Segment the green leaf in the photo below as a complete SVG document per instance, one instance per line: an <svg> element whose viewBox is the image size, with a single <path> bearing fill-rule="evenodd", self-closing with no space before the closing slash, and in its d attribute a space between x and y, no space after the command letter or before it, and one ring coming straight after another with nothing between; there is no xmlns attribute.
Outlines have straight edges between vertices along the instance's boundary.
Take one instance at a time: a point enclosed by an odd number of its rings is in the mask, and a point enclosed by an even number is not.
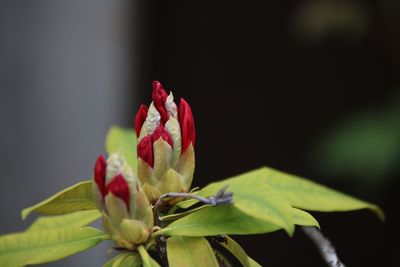
<svg viewBox="0 0 400 267"><path fill-rule="evenodd" d="M167 243L167 250L168 262L170 267L200 267L205 266L214 267L220 267L215 257L215 255L210 245L206 239L202 237L191 237L175 236L168 238Z"/></svg>
<svg viewBox="0 0 400 267"><path fill-rule="evenodd" d="M248 215L232 205L224 205L213 207L209 206L175 221L162 230L163 234L174 236L180 235L183 236L209 236L223 234L237 234L241 235L246 234L257 234L275 231L281 229L282 227L259 219Z"/></svg>
<svg viewBox="0 0 400 267"><path fill-rule="evenodd" d="M106 138L106 145L105 145L107 153L110 154L115 152L122 151L125 158L132 169L136 172L137 164L137 141L136 134L134 129L122 128L123 127L112 126L109 131Z"/></svg>
<svg viewBox="0 0 400 267"><path fill-rule="evenodd" d="M155 260L151 258L146 249L142 245L138 247L138 250L141 257L143 263L143 267L160 267L160 266Z"/></svg>
<svg viewBox="0 0 400 267"><path fill-rule="evenodd" d="M95 246L108 237L103 232L91 227L85 227L81 228L63 228L59 230L37 231L10 234L0 237L0 266L10 266L17 267L32 264L38 264L57 260L77 253L88 249Z"/></svg>
<svg viewBox="0 0 400 267"><path fill-rule="evenodd" d="M243 175L245 176L258 177L265 180L266 183L283 193L292 206L303 209L308 210L325 212L358 210L367 208L376 213L381 220L384 220L384 213L377 205L369 203L316 183L297 176L278 171L270 168L265 167Z"/></svg>
<svg viewBox="0 0 400 267"><path fill-rule="evenodd" d="M234 206L241 211L251 216L282 227L284 229L291 235L294 233L294 226L292 212L292 208L289 203L280 192L262 182L252 179L244 179L230 179L210 184L198 192L198 195L206 197L216 194L223 186L229 185L227 191L233 192L233 196ZM184 201L187 203L179 204L180 207L187 207L197 202L195 201Z"/></svg>
<svg viewBox="0 0 400 267"><path fill-rule="evenodd" d="M244 267L251 267L248 257L246 253L240 245L234 240L228 236L225 236L226 242L220 242L220 246L221 245L233 254Z"/></svg>
<svg viewBox="0 0 400 267"><path fill-rule="evenodd" d="M269 168L264 167L225 180L220 182L211 184L200 190L198 194L202 196L207 196L212 195L219 186L224 184L235 185L240 185L244 179L253 186L258 186L261 184L267 184L280 192L289 202L294 207L308 210L325 212L344 211L348 211L368 208L378 215L380 219L384 220L384 214L378 206L361 200L329 188L306 179ZM197 202L189 200L179 204L179 207L186 208ZM232 190L229 186L228 191Z"/></svg>
<svg viewBox="0 0 400 267"><path fill-rule="evenodd" d="M106 263L103 267L138 267L142 266L142 261L139 255L135 253L124 253L119 255L118 255Z"/></svg>
<svg viewBox="0 0 400 267"><path fill-rule="evenodd" d="M100 211L95 210L89 210L85 211L81 211L68 214L64 215L40 217L34 221L32 225L26 231L32 231L51 230L56 229L67 228L71 227L78 228L89 224L101 217Z"/></svg>
<svg viewBox="0 0 400 267"><path fill-rule="evenodd" d="M78 183L61 191L47 199L42 201L35 205L24 209L21 214L23 220L33 211L44 214L55 215L68 213L85 210L91 210L96 209L96 205L92 199L92 182L90 181L86 181Z"/></svg>
<svg viewBox="0 0 400 267"><path fill-rule="evenodd" d="M263 267L261 265L256 262L256 261L249 257L248 259L249 259L250 266L253 267Z"/></svg>
<svg viewBox="0 0 400 267"><path fill-rule="evenodd" d="M173 222L161 231L166 235L175 236L179 235L184 236L208 236L226 234L235 234L239 235L252 234L259 234L273 232L282 229L282 226L266 222L256 217L252 217L231 205L223 205L215 207L207 206L199 210ZM318 222L307 212L293 208L291 208L291 214L294 224L299 225L320 227L319 226Z"/></svg>
<svg viewBox="0 0 400 267"><path fill-rule="evenodd" d="M310 214L304 211L299 209L293 208L292 210L294 221L296 225L307 226L314 226L320 228L320 226L317 220Z"/></svg>

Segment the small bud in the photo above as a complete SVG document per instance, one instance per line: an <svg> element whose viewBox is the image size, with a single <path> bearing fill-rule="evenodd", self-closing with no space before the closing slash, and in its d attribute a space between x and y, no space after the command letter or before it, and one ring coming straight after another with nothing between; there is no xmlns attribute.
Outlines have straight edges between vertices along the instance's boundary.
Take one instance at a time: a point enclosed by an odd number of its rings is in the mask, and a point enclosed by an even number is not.
<svg viewBox="0 0 400 267"><path fill-rule="evenodd" d="M132 250L136 248L137 246L146 242L150 236L153 225L153 217L152 208L141 185L125 160L121 153L114 153L109 156L107 162L102 155L97 159L94 170L94 180L93 187L95 199L98 207L102 213L103 222L105 230L116 243L121 247Z"/></svg>

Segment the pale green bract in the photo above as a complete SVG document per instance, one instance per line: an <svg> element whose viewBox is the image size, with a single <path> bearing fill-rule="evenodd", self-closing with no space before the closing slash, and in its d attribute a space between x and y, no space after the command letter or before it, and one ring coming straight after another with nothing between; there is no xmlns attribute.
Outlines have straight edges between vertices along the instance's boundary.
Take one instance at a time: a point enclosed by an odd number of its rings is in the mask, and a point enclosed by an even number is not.
<svg viewBox="0 0 400 267"><path fill-rule="evenodd" d="M91 227L84 227L80 228L66 228L38 231L31 231L5 235L0 237L0 266L8 267L17 267L32 264L38 264L57 260L77 253L88 249L95 246L108 237L101 231Z"/></svg>
<svg viewBox="0 0 400 267"><path fill-rule="evenodd" d="M201 267L205 266L210 267L219 267L217 260L213 251L210 245L207 240L203 237L191 237L175 236L167 239L167 250L168 262L170 267L182 267L186 266L195 267Z"/></svg>
<svg viewBox="0 0 400 267"><path fill-rule="evenodd" d="M40 202L33 206L24 209L21 213L22 219L25 219L30 213L34 211L39 213L51 215L55 215L68 213L85 210L92 210L97 208L92 198L92 181L85 181L76 184L61 191L45 200Z"/></svg>
<svg viewBox="0 0 400 267"><path fill-rule="evenodd" d="M121 127L113 126L109 131L106 138L106 142L105 147L108 154L114 153L120 151L122 152L129 165L136 174L137 168L137 141L136 134L134 129L123 128Z"/></svg>

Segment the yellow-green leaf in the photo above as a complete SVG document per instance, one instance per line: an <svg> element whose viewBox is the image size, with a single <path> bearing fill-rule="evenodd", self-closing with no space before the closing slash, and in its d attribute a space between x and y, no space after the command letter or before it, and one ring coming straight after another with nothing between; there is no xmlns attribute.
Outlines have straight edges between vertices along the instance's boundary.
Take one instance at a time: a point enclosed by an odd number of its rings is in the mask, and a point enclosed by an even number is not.
<svg viewBox="0 0 400 267"><path fill-rule="evenodd" d="M299 209L293 208L292 210L294 221L296 225L305 226L314 226L320 228L320 226L317 220L310 214L304 211Z"/></svg>
<svg viewBox="0 0 400 267"><path fill-rule="evenodd" d="M31 231L20 233L9 234L0 237L0 266L8 266L17 267L32 264L37 264L54 261L77 253L88 249L95 246L108 237L103 232L91 227L85 227L81 228L63 228L59 230L39 231Z"/></svg>
<svg viewBox="0 0 400 267"><path fill-rule="evenodd" d="M160 266L155 260L151 258L144 246L139 246L138 249L139 253L141 257L141 259L143 263L143 267L160 267Z"/></svg>
<svg viewBox="0 0 400 267"><path fill-rule="evenodd" d="M85 210L92 210L97 208L92 198L92 183L90 180L82 182L76 184L63 190L43 201L42 201L35 205L24 209L21 214L22 218L25 219L30 213L34 211L39 213L51 215L55 215L68 213Z"/></svg>
<svg viewBox="0 0 400 267"><path fill-rule="evenodd" d="M232 205L224 205L213 207L209 206L175 221L162 230L163 234L174 236L180 235L183 236L208 236L224 234L239 234L237 235L267 233L281 229L282 227L259 219L248 215Z"/></svg>
<svg viewBox="0 0 400 267"><path fill-rule="evenodd" d="M225 236L225 242L220 242L220 246L221 245L229 251L230 251L244 267L251 267L248 256L241 246L234 240L228 236Z"/></svg>
<svg viewBox="0 0 400 267"><path fill-rule="evenodd" d="M292 206L303 209L308 210L325 212L342 211L348 211L368 208L378 215L380 219L384 220L384 213L377 205L370 203L364 201L348 195L306 179L269 168L265 167L243 175L246 176L259 177L264 180L268 184L281 192L288 199Z"/></svg>
<svg viewBox="0 0 400 267"><path fill-rule="evenodd" d="M142 266L142 262L140 256L136 253L124 253L119 255L118 255L102 266L105 267L138 267Z"/></svg>
<svg viewBox="0 0 400 267"><path fill-rule="evenodd" d="M232 192L234 205L239 210L251 216L282 227L291 235L294 231L294 227L293 218L291 210L292 208L286 198L278 191L264 183L253 179L230 179L210 184L198 192L198 195L205 197L214 195L224 186L228 185L227 191ZM178 206L185 208L197 202L188 200Z"/></svg>
<svg viewBox="0 0 400 267"><path fill-rule="evenodd" d="M280 192L289 202L292 206L302 209L314 211L328 212L341 211L348 211L368 208L376 213L383 221L385 215L378 206L353 197L306 179L279 171L267 167L263 167L222 181L217 183L210 184L198 192L199 195L204 196L212 195L218 187L224 184L235 185L240 185L243 180L255 187L261 184L267 184ZM197 202L190 200L179 203L179 207L186 208Z"/></svg>
<svg viewBox="0 0 400 267"><path fill-rule="evenodd" d="M210 245L206 239L202 237L193 237L175 236L168 238L167 243L167 250L168 262L170 267L201 267L205 266L212 267L220 267L217 261L214 253Z"/></svg>
<svg viewBox="0 0 400 267"><path fill-rule="evenodd" d="M106 143L105 145L107 153L110 154L115 152L122 151L125 158L132 169L136 172L137 166L137 141L136 134L134 129L125 128L114 126L109 129L106 139Z"/></svg>
<svg viewBox="0 0 400 267"><path fill-rule="evenodd" d="M72 227L77 228L88 225L102 216L98 210L87 210L85 211L81 211L63 215L51 216L40 217L34 221L32 225L26 231L35 231L59 229Z"/></svg>
<svg viewBox="0 0 400 267"><path fill-rule="evenodd" d="M162 230L163 234L174 236L180 235L183 236L208 236L226 234L235 234L239 235L252 234L259 234L273 232L282 229L282 226L275 224L266 222L256 217L252 217L231 205L222 205L217 207L207 206L182 218L175 221ZM308 213L299 209L291 208L291 216L294 224L298 225L319 227L318 222Z"/></svg>
<svg viewBox="0 0 400 267"><path fill-rule="evenodd" d="M263 267L261 265L251 258L249 256L248 260L249 258L250 267Z"/></svg>

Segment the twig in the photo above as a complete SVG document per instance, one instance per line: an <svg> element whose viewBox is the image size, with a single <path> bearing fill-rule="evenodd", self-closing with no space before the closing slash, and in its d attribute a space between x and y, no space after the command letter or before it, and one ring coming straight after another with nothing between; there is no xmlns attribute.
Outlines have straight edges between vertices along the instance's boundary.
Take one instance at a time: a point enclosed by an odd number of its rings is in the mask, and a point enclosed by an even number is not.
<svg viewBox="0 0 400 267"><path fill-rule="evenodd" d="M345 265L340 261L338 257L335 249L330 241L323 235L321 231L314 227L307 227L306 226L302 227L302 229L307 236L313 241L319 250L321 255L328 265L328 266L333 267L345 267Z"/></svg>
<svg viewBox="0 0 400 267"><path fill-rule="evenodd" d="M190 193L172 192L161 195L155 205L154 209L156 217L156 219L157 223L160 219L158 212L159 208L165 204L164 199L167 198L179 197L195 199L203 203L204 204L215 206L223 204L232 204L233 202L233 193L231 192L226 192L228 186L225 186L219 190L215 196L203 197L193 194Z"/></svg>

